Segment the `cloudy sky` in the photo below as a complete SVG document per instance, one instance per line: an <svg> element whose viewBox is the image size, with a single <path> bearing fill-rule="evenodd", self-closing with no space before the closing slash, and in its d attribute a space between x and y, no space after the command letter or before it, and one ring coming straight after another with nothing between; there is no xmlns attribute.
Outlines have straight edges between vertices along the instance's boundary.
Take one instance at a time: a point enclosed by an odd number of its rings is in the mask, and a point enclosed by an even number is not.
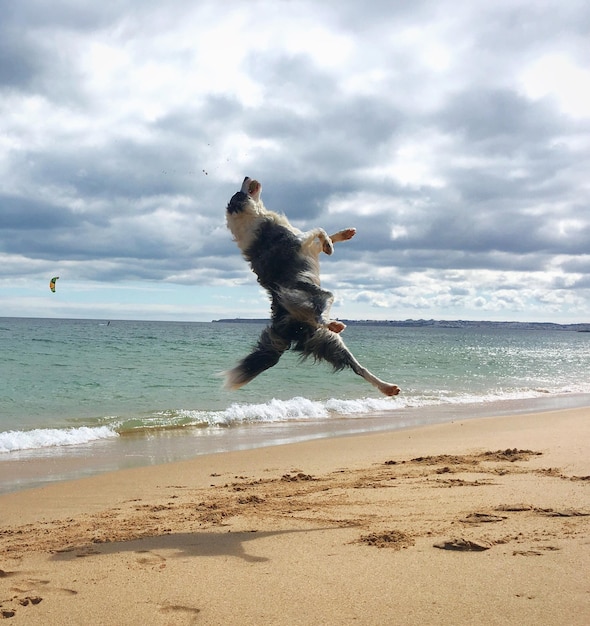
<svg viewBox="0 0 590 626"><path fill-rule="evenodd" d="M53 0L3 0L0 30L0 316L25 316L206 321L222 317L266 317L269 305L225 227L224 208L246 174L261 180L266 207L285 212L300 229L323 226L328 232L355 225L358 235L322 260L322 281L336 296L334 316L356 319L467 319L590 322L590 5L586 0L368 0L224 0ZM52 275L60 275L55 295L47 287Z"/></svg>

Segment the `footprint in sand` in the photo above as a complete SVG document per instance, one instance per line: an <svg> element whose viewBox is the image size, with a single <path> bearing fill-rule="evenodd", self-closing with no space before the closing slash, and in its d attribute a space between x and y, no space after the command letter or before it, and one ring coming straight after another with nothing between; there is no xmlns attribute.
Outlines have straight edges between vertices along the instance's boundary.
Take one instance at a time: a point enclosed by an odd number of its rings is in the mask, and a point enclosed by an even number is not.
<svg viewBox="0 0 590 626"><path fill-rule="evenodd" d="M25 607L37 605L42 602L43 598L39 596L26 596L20 597L16 595L11 600L0 603L0 618L5 619L15 617L18 607Z"/></svg>
<svg viewBox="0 0 590 626"><path fill-rule="evenodd" d="M544 551L545 552L559 551L560 549L559 547L551 545L545 545L541 546L537 546L536 548L527 550L513 550L513 556L542 556Z"/></svg>
<svg viewBox="0 0 590 626"><path fill-rule="evenodd" d="M153 569L155 568L160 569L164 569L166 566L166 558L165 558L158 554L150 551L136 551L135 555L136 554L144 554L147 556L142 556L136 559L136 563L143 567Z"/></svg>
<svg viewBox="0 0 590 626"><path fill-rule="evenodd" d="M464 523L469 524L491 523L502 522L508 518L505 516L497 516L492 514L475 512L469 514L465 517L459 520Z"/></svg>
<svg viewBox="0 0 590 626"><path fill-rule="evenodd" d="M0 570L0 578L17 577L13 585L9 588L11 592L15 594L9 599L0 600L0 619L5 619L14 617L17 611L24 607L28 609L41 603L47 593L54 593L72 595L77 595L77 591L71 589L51 586L51 581L47 579L33 578L24 578L24 572ZM42 596L39 591L40 587L42 590Z"/></svg>
<svg viewBox="0 0 590 626"><path fill-rule="evenodd" d="M164 604L159 606L159 611L163 613L186 612L184 613L196 614L200 613L200 609L181 605Z"/></svg>
<svg viewBox="0 0 590 626"><path fill-rule="evenodd" d="M76 558L82 558L90 556L92 556L100 554L100 552L99 551L94 549L95 548L85 548L75 554Z"/></svg>
<svg viewBox="0 0 590 626"><path fill-rule="evenodd" d="M68 588L54 587L50 587L50 580L42 579L29 578L17 582L15 586L11 587L11 591L21 594L36 592L38 587L42 587L44 592L55 592L70 595L77 595L77 591Z"/></svg>
<svg viewBox="0 0 590 626"><path fill-rule="evenodd" d="M479 552L488 550L491 546L483 542L475 541L462 538L457 538L433 544L433 547L445 550L458 551L466 551Z"/></svg>

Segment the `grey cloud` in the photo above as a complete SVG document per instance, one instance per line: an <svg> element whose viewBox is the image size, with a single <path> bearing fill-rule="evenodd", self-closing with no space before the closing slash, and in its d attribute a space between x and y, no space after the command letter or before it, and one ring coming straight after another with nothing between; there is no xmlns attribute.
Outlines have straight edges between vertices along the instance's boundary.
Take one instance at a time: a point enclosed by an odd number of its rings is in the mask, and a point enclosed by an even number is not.
<svg viewBox="0 0 590 626"><path fill-rule="evenodd" d="M559 122L559 116L554 108L546 102L532 103L514 91L503 89L478 88L456 94L437 115L437 122L443 127L454 133L458 133L476 147L484 145L486 152L490 152L498 156L512 155L516 151L516 147L523 139L530 143L537 144L563 130L563 122Z"/></svg>
<svg viewBox="0 0 590 626"><path fill-rule="evenodd" d="M29 198L10 195L0 195L0 229L8 231L29 231L33 230L48 231L58 228L70 227L74 223L75 218L70 210L63 210L50 202Z"/></svg>
<svg viewBox="0 0 590 626"><path fill-rule="evenodd" d="M587 274L590 280L590 251L586 251L585 254L575 258L568 259L562 263L562 267L566 272L577 273Z"/></svg>
<svg viewBox="0 0 590 626"><path fill-rule="evenodd" d="M0 28L0 88L9 89L25 89L42 70L44 65L38 50L29 42L27 37L9 28Z"/></svg>
<svg viewBox="0 0 590 626"><path fill-rule="evenodd" d="M0 28L0 89L18 108L19 98L31 96L60 111L55 127L7 128L11 148L0 154L0 170L5 186L0 202L0 250L24 257L23 266L44 260L78 262L77 273L91 280L159 280L182 284L256 283L224 226L224 207L245 174L262 180L264 201L270 210L283 211L302 229L320 225L329 231L355 225L359 233L322 264L325 272L339 289L390 290L407 287L410 275L434 272L441 278L441 292L458 301L470 298L472 286L452 278L452 270L522 274L549 271L565 274L553 288L587 289L590 218L587 214L590 120L565 115L552 97L529 98L518 82L519 71L546 52L564 51L586 68L590 62L587 41L590 13L585 3L570 0L557 11L557 3L374 2L370 9L353 2L313 4L283 3L284 18L273 17L272 27L290 28L290 15L302 20L308 6L314 9L313 22L351 40L351 72L357 72L358 91L346 85L346 69L318 62L304 50L291 53L285 47L249 48L249 33L244 33L245 62L240 69L256 86L256 98L247 104L239 91L200 85L195 100L167 97L153 116L123 118L111 127L103 110L110 93L92 94L72 55L97 38L117 46L134 45L133 55L180 67L190 81L192 57L187 49L167 50L164 60L149 45L149 33L174 33L182 21L203 15L220 23L242 10L240 2L221 9L213 3L109 1L100 4L11 0ZM406 144L420 147L418 163L432 168L432 175L405 183L392 168ZM433 42L448 47L450 67L432 67L420 55ZM497 286L505 290L522 288L521 277ZM380 77L369 90L361 82L374 72ZM378 305L381 301L366 293L355 300ZM482 306L494 299L490 292L481 296ZM264 11L260 13L260 30L267 28ZM68 127L68 112L80 126ZM61 50L60 40L74 47Z"/></svg>

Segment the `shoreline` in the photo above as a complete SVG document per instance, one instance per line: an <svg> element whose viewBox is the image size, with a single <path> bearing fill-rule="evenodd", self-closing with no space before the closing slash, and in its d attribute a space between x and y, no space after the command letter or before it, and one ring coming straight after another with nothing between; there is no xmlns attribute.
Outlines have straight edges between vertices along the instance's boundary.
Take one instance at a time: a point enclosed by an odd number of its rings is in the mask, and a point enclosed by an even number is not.
<svg viewBox="0 0 590 626"><path fill-rule="evenodd" d="M13 624L80 623L125 624L426 624L587 624L590 617L590 584L582 573L590 569L590 407L465 419L401 430L328 438L255 449L219 453L162 465L127 469L0 496L0 570L0 610L13 613Z"/></svg>
<svg viewBox="0 0 590 626"><path fill-rule="evenodd" d="M534 398L497 400L489 403L455 404L411 407L335 418L252 423L239 426L223 427L171 429L125 433L116 438L96 441L89 444L43 448L0 454L0 495L60 482L135 467L151 466L191 459L203 455L280 445L310 440L400 430L456 420L576 408L590 406L590 394L577 393L565 395L548 395Z"/></svg>

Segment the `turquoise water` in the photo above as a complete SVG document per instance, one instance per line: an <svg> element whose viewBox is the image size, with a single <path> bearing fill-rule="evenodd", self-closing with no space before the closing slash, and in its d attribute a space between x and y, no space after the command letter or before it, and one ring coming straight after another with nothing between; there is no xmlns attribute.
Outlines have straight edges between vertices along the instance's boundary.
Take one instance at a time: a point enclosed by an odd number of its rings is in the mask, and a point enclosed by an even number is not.
<svg viewBox="0 0 590 626"><path fill-rule="evenodd" d="M349 326L342 336L360 362L380 377L402 387L400 396L388 399L350 371L333 373L327 364L299 363L297 355L287 353L277 365L237 392L224 391L219 374L249 352L263 326L254 324L153 322L0 318L0 472L10 466L11 481L0 479L0 490L39 483L22 479L13 470L20 463L51 458L52 462L79 459L72 471L76 475L137 464L170 460L214 451L262 445L336 433L356 432L450 419L464 406L474 415L500 411L503 404L535 399L541 407L558 408L590 393L590 333L496 329L401 328L378 326Z"/></svg>

